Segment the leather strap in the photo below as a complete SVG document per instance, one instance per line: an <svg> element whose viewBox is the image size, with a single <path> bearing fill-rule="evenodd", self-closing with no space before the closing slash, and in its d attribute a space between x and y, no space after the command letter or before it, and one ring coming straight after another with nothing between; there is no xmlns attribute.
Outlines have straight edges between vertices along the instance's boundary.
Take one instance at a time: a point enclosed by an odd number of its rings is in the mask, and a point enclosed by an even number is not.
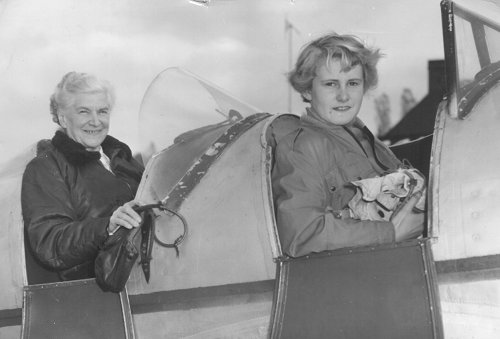
<svg viewBox="0 0 500 339"><path fill-rule="evenodd" d="M152 255L154 224L154 216L151 210L148 210L143 212L143 224L141 228L140 258L141 258L140 262L146 281L149 282L150 276L150 262L152 258L151 253Z"/></svg>

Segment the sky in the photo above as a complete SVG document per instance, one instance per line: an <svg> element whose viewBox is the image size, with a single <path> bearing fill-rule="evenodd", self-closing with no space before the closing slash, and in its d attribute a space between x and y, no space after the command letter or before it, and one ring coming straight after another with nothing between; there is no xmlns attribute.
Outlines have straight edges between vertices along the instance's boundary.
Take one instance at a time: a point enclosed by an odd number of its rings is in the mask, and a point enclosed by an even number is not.
<svg viewBox="0 0 500 339"><path fill-rule="evenodd" d="M141 102L149 86L156 76L169 67L180 67L218 86L242 101L270 113L287 113L289 89L285 75L290 69L289 58L295 59L302 45L327 32L359 35L368 45L380 48L385 57L379 63L379 86L365 98L360 116L372 130L376 129L373 99L382 93L387 93L391 101L391 118L393 126L400 118L400 95L404 87L411 88L418 102L427 94L428 86L427 72L428 60L443 59L443 51L439 0L217 0L211 0L207 6L201 6L187 0L85 0L0 0L0 106L5 128L0 137L1 166L43 138L51 138L57 127L52 121L49 112L49 98L62 76L69 71L88 72L110 81L115 86L117 101L112 115L110 134L129 144L135 153L142 148L139 130ZM293 92L291 112L300 115L305 109L299 95ZM291 36L285 33L285 19L295 26Z"/></svg>

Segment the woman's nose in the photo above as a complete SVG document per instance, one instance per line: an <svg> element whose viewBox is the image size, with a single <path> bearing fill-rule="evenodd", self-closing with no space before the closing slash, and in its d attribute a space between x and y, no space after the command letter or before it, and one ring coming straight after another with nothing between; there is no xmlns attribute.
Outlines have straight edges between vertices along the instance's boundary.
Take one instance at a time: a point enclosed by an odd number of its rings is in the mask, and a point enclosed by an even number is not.
<svg viewBox="0 0 500 339"><path fill-rule="evenodd" d="M341 102L345 102L349 100L349 96L347 91L346 88L340 87L337 93L337 101Z"/></svg>
<svg viewBox="0 0 500 339"><path fill-rule="evenodd" d="M97 112L92 112L89 123L94 126L98 126L100 123L100 122Z"/></svg>

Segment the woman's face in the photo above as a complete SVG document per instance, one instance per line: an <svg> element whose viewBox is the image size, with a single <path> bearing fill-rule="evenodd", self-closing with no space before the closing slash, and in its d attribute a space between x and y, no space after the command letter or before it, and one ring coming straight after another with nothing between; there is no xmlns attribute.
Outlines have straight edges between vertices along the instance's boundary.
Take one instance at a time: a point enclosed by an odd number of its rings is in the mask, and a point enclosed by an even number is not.
<svg viewBox="0 0 500 339"><path fill-rule="evenodd" d="M354 65L350 70L345 72L341 71L341 65L339 59L331 59L328 68L326 63L317 69L316 76L313 80L311 90L303 94L306 99L310 100L311 107L321 118L336 125L346 125L353 121L358 114L363 100L364 90L364 83L362 65Z"/></svg>
<svg viewBox="0 0 500 339"><path fill-rule="evenodd" d="M109 127L110 111L110 107L106 93L80 93L73 96L72 105L62 110L59 114L59 120L60 124L65 130L67 135L75 141L81 144L89 151L99 151L101 145L108 133Z"/></svg>

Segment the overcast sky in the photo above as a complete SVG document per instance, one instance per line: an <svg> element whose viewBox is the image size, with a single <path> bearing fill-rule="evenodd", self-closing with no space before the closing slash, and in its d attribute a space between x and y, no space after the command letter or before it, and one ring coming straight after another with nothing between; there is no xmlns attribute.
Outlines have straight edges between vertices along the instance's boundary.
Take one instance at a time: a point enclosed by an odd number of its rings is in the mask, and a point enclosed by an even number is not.
<svg viewBox="0 0 500 339"><path fill-rule="evenodd" d="M142 98L151 81L165 68L179 66L219 86L243 101L271 113L286 112L288 108L288 89L284 75L288 70L288 40L284 30L286 17L296 28L292 41L293 58L304 43L329 31L356 34L370 45L379 47L386 56L379 64L380 80L378 88L365 99L360 117L375 130L373 98L384 92L390 95L393 125L400 118L399 97L404 87L410 87L419 101L427 94L427 62L431 59L443 59L443 51L439 0L232 0L212 0L208 6L198 6L186 0L49 0L0 0L0 106L5 123L0 139L0 150L4 162L42 138L51 138L56 127L49 114L49 98L56 84L65 73L73 70L93 73L112 82L116 87L117 101L113 114L110 134L130 144L134 151L139 151L138 119ZM292 111L297 114L303 113L303 106L298 95L294 93Z"/></svg>

